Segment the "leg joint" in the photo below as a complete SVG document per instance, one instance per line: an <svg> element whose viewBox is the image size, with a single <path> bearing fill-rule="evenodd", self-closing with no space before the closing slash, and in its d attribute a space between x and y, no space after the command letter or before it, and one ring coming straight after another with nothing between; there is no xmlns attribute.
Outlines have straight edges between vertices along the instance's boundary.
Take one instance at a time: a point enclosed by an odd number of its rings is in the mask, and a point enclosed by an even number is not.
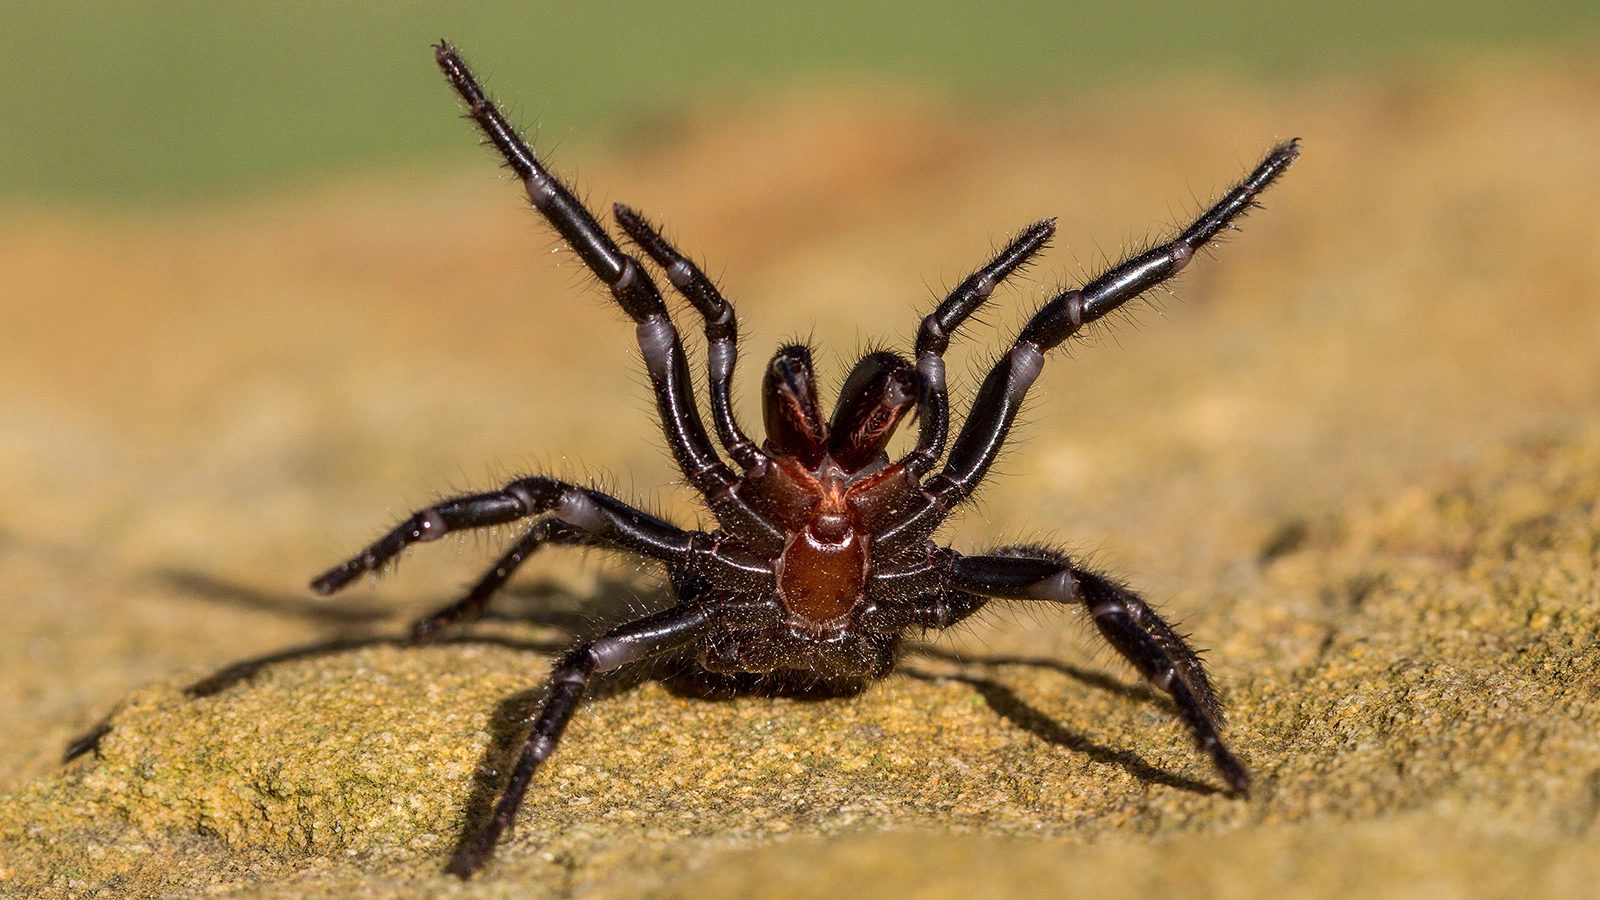
<svg viewBox="0 0 1600 900"><path fill-rule="evenodd" d="M594 651L593 642L588 642L577 647L563 655L554 668L550 680L552 687L566 685L585 686L597 667L598 660Z"/></svg>
<svg viewBox="0 0 1600 900"><path fill-rule="evenodd" d="M598 535L603 535L613 530L611 521L593 501L585 490L577 488L569 488L561 496L556 506L556 514L561 520Z"/></svg>

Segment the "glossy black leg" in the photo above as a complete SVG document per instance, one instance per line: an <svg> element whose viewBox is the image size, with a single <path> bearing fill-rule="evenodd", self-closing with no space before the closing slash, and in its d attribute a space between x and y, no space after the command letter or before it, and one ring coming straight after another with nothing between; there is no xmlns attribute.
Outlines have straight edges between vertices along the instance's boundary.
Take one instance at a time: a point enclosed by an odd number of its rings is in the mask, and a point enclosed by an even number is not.
<svg viewBox="0 0 1600 900"><path fill-rule="evenodd" d="M506 786L491 815L480 831L457 852L448 870L463 877L470 876L487 861L503 833L511 826L535 772L552 754L595 673L611 671L627 663L653 656L689 643L706 630L706 615L697 604L684 604L619 627L573 649L557 662L548 681L548 692Z"/></svg>
<svg viewBox="0 0 1600 900"><path fill-rule="evenodd" d="M965 498L982 478L997 455L1026 394L1042 368L1044 355L1084 327L1174 276L1222 230L1254 206L1254 199L1280 176L1298 155L1298 145L1294 140L1275 147L1249 175L1200 216L1175 239L1116 265L1080 289L1066 291L1049 301L1027 323L1010 351L997 363L978 391L972 412L953 445L945 469L934 480L949 499Z"/></svg>
<svg viewBox="0 0 1600 900"><path fill-rule="evenodd" d="M450 498L419 511L356 556L315 578L310 587L324 595L340 590L362 574L377 571L411 544L434 541L453 531L497 525L547 513L623 549L668 563L670 567L695 572L719 588L753 590L771 586L772 576L768 562L729 541L707 533L686 531L601 493L554 479L536 476L515 480L499 491Z"/></svg>
<svg viewBox="0 0 1600 900"><path fill-rule="evenodd" d="M954 333L970 316L987 303L995 288L1008 277L1023 268L1032 257L1045 247L1056 230L1055 219L1047 219L1029 226L991 260L958 285L936 309L922 321L916 341L916 365L922 381L919 396L920 429L917 446L900 463L919 479L932 469L943 455L948 435L949 413L943 356Z"/></svg>
<svg viewBox="0 0 1600 900"><path fill-rule="evenodd" d="M894 633L907 628L944 629L954 626L980 611L989 601L988 597L961 590L946 589L902 602L871 601L857 614L857 622L864 629L875 632Z"/></svg>
<svg viewBox="0 0 1600 900"><path fill-rule="evenodd" d="M1075 566L1066 556L1043 548L1027 547L984 556L956 557L950 569L950 584L958 589L997 598L1045 601L1081 605L1088 611L1102 637L1154 686L1169 695L1200 750L1209 756L1220 775L1234 792L1243 797L1249 793L1249 773L1221 740L1222 708L1196 652L1138 594L1102 576Z"/></svg>
<svg viewBox="0 0 1600 900"><path fill-rule="evenodd" d="M674 247L641 214L618 202L612 209L622 230L664 270L670 282L696 309L704 320L707 345L708 386L714 426L724 447L737 464L746 469L754 468L766 460L766 456L738 423L732 409L730 385L737 361L737 318L732 306L697 265Z"/></svg>
<svg viewBox="0 0 1600 900"><path fill-rule="evenodd" d="M414 623L412 631L413 642L424 643L437 639L442 630L452 625L473 621L481 617L490 599L512 576L520 565L541 547L548 544L563 546L605 546L606 542L597 536L559 519L547 518L538 521L500 558L460 600Z"/></svg>
<svg viewBox="0 0 1600 900"><path fill-rule="evenodd" d="M1009 351L995 364L977 392L969 414L951 448L944 469L924 483L919 500L908 508L903 521L880 537L879 546L898 549L926 538L952 509L971 495L998 455L1028 391L1042 370L1045 354L1089 324L1176 275L1207 243L1256 205L1254 200L1290 166L1299 153L1297 140L1280 144L1266 155L1254 170L1182 231L1177 238L1115 265L1080 289L1067 290L1046 303L1025 326Z"/></svg>
<svg viewBox="0 0 1600 900"><path fill-rule="evenodd" d="M687 481L716 504L715 497L727 494L737 479L715 451L701 421L681 342L658 289L638 260L622 252L611 237L561 180L551 174L485 93L453 46L443 43L435 47L437 63L468 107L468 114L523 182L532 205L558 232L636 324L636 336L649 373L663 427L676 460Z"/></svg>

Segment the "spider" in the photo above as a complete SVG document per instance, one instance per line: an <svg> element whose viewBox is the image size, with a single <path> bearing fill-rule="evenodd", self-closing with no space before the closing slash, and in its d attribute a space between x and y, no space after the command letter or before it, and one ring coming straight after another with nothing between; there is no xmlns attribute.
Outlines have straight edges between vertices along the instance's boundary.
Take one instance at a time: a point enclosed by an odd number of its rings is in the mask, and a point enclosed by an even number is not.
<svg viewBox="0 0 1600 900"><path fill-rule="evenodd" d="M685 352L661 292L639 256L626 253L563 181L548 171L482 88L452 44L435 45L437 63L481 132L524 184L529 200L632 319L666 440L681 472L717 521L714 531L687 531L594 489L545 476L520 477L496 491L448 498L417 512L360 553L311 581L323 596L379 570L411 544L434 541L453 531L533 520L516 542L461 600L415 623L414 640L431 641L449 626L476 618L520 564L544 544L610 547L663 563L677 602L579 643L556 661L539 711L491 816L459 848L449 869L465 878L482 867L511 823L539 766L551 755L595 674L676 650L709 674L757 674L866 682L894 669L907 630L950 628L994 600L1051 602L1086 609L1101 636L1153 686L1169 695L1180 718L1234 795L1248 795L1249 772L1221 740L1222 707L1195 650L1133 590L1047 546L1019 545L967 556L932 542L943 521L971 497L991 467L1048 352L1096 320L1172 277L1247 211L1298 156L1298 139L1279 144L1242 180L1170 241L1123 260L1086 284L1054 296L1034 314L982 382L960 431L951 442L943 355L959 326L987 303L996 287L1034 259L1056 231L1053 218L1030 225L947 296L919 325L914 363L888 350L868 353L853 366L828 417L823 415L808 347L782 346L765 368L762 392L765 439L759 443L742 429L729 400L738 347L735 311L708 277L639 213L619 203L612 208L617 226L704 320L711 420L725 460L702 424ZM894 462L885 451L892 435L908 413L920 419L914 448Z"/></svg>

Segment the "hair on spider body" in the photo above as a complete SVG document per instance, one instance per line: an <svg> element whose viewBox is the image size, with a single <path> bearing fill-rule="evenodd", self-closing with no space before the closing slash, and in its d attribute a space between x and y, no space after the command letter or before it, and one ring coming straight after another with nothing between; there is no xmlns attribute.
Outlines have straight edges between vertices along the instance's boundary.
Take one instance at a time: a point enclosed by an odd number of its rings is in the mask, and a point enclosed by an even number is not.
<svg viewBox="0 0 1600 900"><path fill-rule="evenodd" d="M353 557L312 580L313 590L327 595L388 564L408 546L460 530L526 522L519 538L459 601L415 623L412 636L420 642L481 615L492 596L528 557L547 545L609 548L662 564L677 602L577 644L555 662L543 702L490 817L454 856L449 869L465 877L482 867L514 818L536 771L551 754L595 676L638 660L684 654L703 672L725 684L771 679L859 685L894 668L906 631L951 628L996 600L1067 605L1083 609L1105 642L1172 701L1179 717L1229 788L1242 797L1249 789L1248 771L1221 740L1222 708L1195 650L1135 592L1050 547L1019 543L979 555L963 555L933 542L940 525L971 499L1004 446L1025 398L1051 352L1092 324L1176 275L1241 217L1298 156L1298 140L1277 144L1248 175L1170 239L1140 251L1043 303L987 369L959 431L951 438L944 354L958 330L988 303L996 287L1028 265L1055 234L1054 218L1031 223L956 287L921 321L910 358L885 348L864 354L850 370L829 413L824 414L808 345L786 344L768 362L762 380L763 436L759 442L742 428L729 397L738 354L738 322L732 306L700 268L634 209L614 204L615 223L641 255L626 253L565 183L548 171L483 90L454 47L440 42L435 59L481 133L522 182L529 201L632 321L664 437L678 469L716 521L712 530L686 530L591 487L547 476L517 477L498 490L452 497L423 508ZM682 340L646 259L693 309L703 330L711 430L706 430ZM918 419L915 446L896 461L886 455L890 437L908 416Z"/></svg>

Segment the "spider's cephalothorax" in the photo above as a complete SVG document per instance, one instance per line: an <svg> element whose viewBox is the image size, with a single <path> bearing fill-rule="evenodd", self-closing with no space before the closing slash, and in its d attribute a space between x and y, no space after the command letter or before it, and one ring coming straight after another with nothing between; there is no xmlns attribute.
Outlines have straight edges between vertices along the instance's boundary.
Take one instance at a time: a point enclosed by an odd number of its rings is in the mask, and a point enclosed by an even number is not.
<svg viewBox="0 0 1600 900"><path fill-rule="evenodd" d="M890 352L873 352L855 364L829 417L818 403L808 348L784 346L767 366L763 387L765 441L759 445L742 431L729 401L737 344L735 312L704 273L632 209L614 206L616 224L700 314L708 344L708 404L723 458L702 423L683 346L654 279L539 160L482 90L453 46L440 44L435 58L478 126L523 182L530 201L633 320L666 438L684 478L702 497L720 527L710 532L684 530L591 488L541 476L522 477L496 491L447 499L416 513L364 551L312 581L326 595L383 566L410 544L435 540L451 531L532 520L521 537L462 600L416 623L414 637L425 641L453 623L476 617L523 560L543 544L592 545L630 552L664 563L678 599L674 606L579 643L556 663L545 699L491 818L458 852L451 869L466 876L482 865L513 818L537 767L549 757L594 674L670 651L687 651L709 672L794 674L824 679L870 679L891 671L905 630L951 627L994 599L1072 604L1086 611L1105 640L1175 704L1178 714L1232 791L1245 795L1249 774L1220 740L1221 706L1193 649L1136 593L1049 548L1022 544L967 556L933 543L936 530L977 488L998 454L1047 353L1097 319L1172 277L1243 215L1298 156L1296 140L1274 146L1253 171L1171 240L1120 262L1081 287L1065 290L1039 308L984 379L958 435L951 442L943 354L956 330L1049 241L1055 220L1036 222L954 289L920 325L912 362ZM921 419L914 449L892 462L885 451L896 426L913 410Z"/></svg>

